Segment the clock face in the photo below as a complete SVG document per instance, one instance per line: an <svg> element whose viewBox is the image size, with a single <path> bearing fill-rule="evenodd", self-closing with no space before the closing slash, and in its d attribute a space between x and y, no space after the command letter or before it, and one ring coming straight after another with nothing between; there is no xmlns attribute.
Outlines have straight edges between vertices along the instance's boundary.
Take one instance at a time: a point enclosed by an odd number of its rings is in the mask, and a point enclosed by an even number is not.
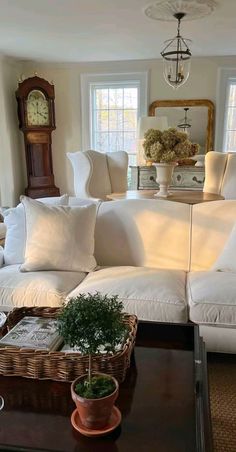
<svg viewBox="0 0 236 452"><path fill-rule="evenodd" d="M29 126L46 126L50 125L49 116L49 105L48 101L45 96L44 93L38 90L33 90L29 93L26 104L27 118L27 122Z"/></svg>

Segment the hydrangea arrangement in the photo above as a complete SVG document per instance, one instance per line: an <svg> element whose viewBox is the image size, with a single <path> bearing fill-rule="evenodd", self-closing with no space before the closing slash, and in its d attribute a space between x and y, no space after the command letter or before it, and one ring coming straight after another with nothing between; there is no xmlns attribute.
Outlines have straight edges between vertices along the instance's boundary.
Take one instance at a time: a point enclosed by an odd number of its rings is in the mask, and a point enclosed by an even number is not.
<svg viewBox="0 0 236 452"><path fill-rule="evenodd" d="M163 131L153 129L149 129L144 136L144 141L143 145L146 159L156 163L163 162L167 163L172 162L177 162L186 158L190 158L198 153L200 146L196 143L192 143L189 139L187 133L179 131L175 128L170 128Z"/></svg>

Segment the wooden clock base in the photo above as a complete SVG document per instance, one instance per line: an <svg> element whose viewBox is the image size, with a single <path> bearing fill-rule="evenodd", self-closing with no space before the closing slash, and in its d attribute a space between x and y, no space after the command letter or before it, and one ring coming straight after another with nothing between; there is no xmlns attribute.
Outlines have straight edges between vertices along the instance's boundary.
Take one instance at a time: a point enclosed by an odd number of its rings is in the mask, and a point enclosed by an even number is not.
<svg viewBox="0 0 236 452"><path fill-rule="evenodd" d="M25 190L25 194L30 197L36 199L34 198L49 197L60 196L60 191L58 187L54 186L50 187L42 187L33 188L27 187Z"/></svg>

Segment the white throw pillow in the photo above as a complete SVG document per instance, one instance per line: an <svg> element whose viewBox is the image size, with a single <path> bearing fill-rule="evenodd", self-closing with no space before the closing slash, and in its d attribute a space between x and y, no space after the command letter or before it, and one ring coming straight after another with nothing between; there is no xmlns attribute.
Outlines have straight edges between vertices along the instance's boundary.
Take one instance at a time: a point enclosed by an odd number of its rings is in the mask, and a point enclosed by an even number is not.
<svg viewBox="0 0 236 452"><path fill-rule="evenodd" d="M42 203L49 205L61 205L65 206L68 205L69 201L69 195L67 194L65 194L59 197L51 197L37 198L36 200Z"/></svg>
<svg viewBox="0 0 236 452"><path fill-rule="evenodd" d="M22 203L15 208L11 208L3 212L4 218L4 222L7 228L4 250L4 259L5 265L20 264L24 262L24 258L26 238L25 213ZM69 199L68 195L63 195L60 197L40 198L40 202L47 204L64 205L68 205L68 201Z"/></svg>
<svg viewBox="0 0 236 452"><path fill-rule="evenodd" d="M94 234L96 215L96 206L94 205L80 207L58 206L49 206L23 196L21 200L25 210L26 222L26 237L25 260L21 267L21 271L25 272L29 271L52 270L91 272L96 266L96 262L94 256Z"/></svg>
<svg viewBox="0 0 236 452"><path fill-rule="evenodd" d="M212 267L211 270L215 271L230 272L236 272L236 224L235 224L223 249L223 250Z"/></svg>

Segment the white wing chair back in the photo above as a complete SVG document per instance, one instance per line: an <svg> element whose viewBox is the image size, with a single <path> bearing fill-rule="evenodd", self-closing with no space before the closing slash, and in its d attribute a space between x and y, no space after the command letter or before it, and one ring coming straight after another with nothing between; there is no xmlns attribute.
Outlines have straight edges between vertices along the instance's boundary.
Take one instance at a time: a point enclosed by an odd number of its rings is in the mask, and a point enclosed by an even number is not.
<svg viewBox="0 0 236 452"><path fill-rule="evenodd" d="M203 191L206 192L220 194L226 198L224 199L236 199L236 154L211 151L206 154L205 161L205 181Z"/></svg>
<svg viewBox="0 0 236 452"><path fill-rule="evenodd" d="M206 154L205 161L205 181L203 191L211 193L220 194L221 192L222 183L226 165L227 159L227 154L215 151L211 151Z"/></svg>
<svg viewBox="0 0 236 452"><path fill-rule="evenodd" d="M111 191L114 193L121 192L125 192L127 189L127 180L128 158L128 154L123 151L118 151L116 152L111 152L106 154L109 173L110 177L111 187Z"/></svg>
<svg viewBox="0 0 236 452"><path fill-rule="evenodd" d="M107 153L103 153L92 150L83 151L72 153L66 153L72 165L74 174L74 187L75 195L80 198L93 198L106 200L106 195L110 194L113 192L121 192L126 191L127 187L128 154L126 152L122 151Z"/></svg>
<svg viewBox="0 0 236 452"><path fill-rule="evenodd" d="M226 199L236 199L236 154L230 154L230 152L227 156L227 161L226 165L223 179L222 184L221 193L225 198Z"/></svg>

